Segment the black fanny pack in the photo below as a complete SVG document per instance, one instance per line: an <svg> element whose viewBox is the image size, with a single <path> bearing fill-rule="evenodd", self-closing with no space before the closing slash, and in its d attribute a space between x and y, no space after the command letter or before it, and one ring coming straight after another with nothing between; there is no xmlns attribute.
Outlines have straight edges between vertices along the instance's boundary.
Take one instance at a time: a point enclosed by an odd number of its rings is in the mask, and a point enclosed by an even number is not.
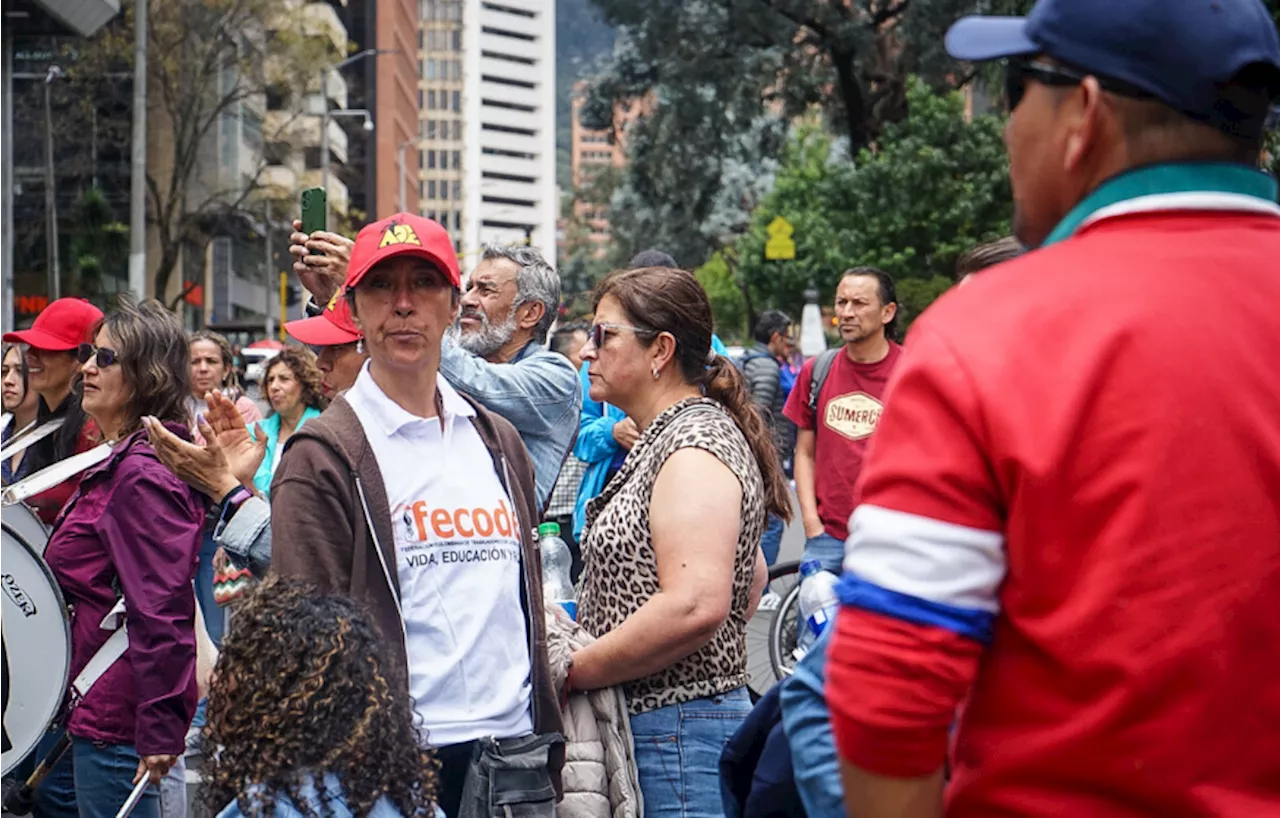
<svg viewBox="0 0 1280 818"><path fill-rule="evenodd" d="M554 818L556 795L550 769L551 749L564 743L563 737L557 733L498 740L486 738L478 739L468 770L460 805L458 818Z"/></svg>

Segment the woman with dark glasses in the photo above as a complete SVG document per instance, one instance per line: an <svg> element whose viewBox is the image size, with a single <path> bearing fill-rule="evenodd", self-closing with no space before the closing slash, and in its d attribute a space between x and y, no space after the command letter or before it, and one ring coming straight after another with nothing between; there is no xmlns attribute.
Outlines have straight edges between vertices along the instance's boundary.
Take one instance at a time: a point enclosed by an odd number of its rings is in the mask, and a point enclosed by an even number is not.
<svg viewBox="0 0 1280 818"><path fill-rule="evenodd" d="M127 647L71 712L65 726L73 741L69 760L39 790L42 802L60 801L64 808L41 813L85 818L114 815L143 774L157 783L183 752L185 736L197 703L194 577L206 502L160 464L142 428L143 417L156 418L175 434L188 439L186 400L190 390L187 340L177 317L156 301L122 301L118 309L96 325L92 341L78 346L84 409L113 448L107 459L83 472L80 483L55 524L45 556L72 610L72 675L78 674L118 627L128 624ZM159 789L152 787L133 815L159 818Z"/></svg>
<svg viewBox="0 0 1280 818"><path fill-rule="evenodd" d="M775 444L732 361L712 351L712 316L706 293L689 271L655 267L614 272L594 291L595 321L581 354L588 367L589 398L615 405L636 423L639 435L618 474L586 508L579 621L597 640L573 655L568 685L582 691L621 685L626 693L646 816L696 818L722 815L719 754L752 707L747 691L746 624L759 603L768 573L760 546L767 513L790 519L790 503Z"/></svg>

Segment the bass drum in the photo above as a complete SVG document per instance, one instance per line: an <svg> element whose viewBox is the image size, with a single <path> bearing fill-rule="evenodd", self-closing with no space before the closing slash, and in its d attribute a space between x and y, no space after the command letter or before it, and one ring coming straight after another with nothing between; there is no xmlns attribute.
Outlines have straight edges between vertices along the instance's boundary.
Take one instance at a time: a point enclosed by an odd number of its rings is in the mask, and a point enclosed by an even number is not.
<svg viewBox="0 0 1280 818"><path fill-rule="evenodd" d="M47 540L42 525L34 529L20 511L31 512L24 506L5 506L0 527L0 639L3 711L1 727L3 747L0 774L7 774L35 748L60 710L68 686L71 658L71 645L69 621L61 591L41 555ZM29 521L40 522L32 514Z"/></svg>
<svg viewBox="0 0 1280 818"><path fill-rule="evenodd" d="M42 556L48 540L48 529L31 508L24 503L17 503L10 505L4 505L1 525L6 529L11 529L15 535L22 540L38 554Z"/></svg>

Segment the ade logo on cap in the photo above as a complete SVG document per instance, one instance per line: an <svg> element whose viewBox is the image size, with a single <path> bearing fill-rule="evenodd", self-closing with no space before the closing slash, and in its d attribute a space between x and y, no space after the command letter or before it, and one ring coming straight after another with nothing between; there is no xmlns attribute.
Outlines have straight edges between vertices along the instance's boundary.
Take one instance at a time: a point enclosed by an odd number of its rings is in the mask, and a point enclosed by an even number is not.
<svg viewBox="0 0 1280 818"><path fill-rule="evenodd" d="M339 299L342 294L342 290L340 289L334 293L325 308L325 311L335 311Z"/></svg>
<svg viewBox="0 0 1280 818"><path fill-rule="evenodd" d="M379 250L393 245L406 244L421 246L421 241L411 226L399 223L392 223L386 229L379 245Z"/></svg>

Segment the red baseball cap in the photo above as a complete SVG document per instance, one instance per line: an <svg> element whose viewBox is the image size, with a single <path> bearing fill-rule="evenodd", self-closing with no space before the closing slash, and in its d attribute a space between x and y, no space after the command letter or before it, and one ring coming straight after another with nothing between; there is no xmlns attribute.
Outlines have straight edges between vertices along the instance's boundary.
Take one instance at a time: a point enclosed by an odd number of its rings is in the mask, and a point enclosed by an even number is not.
<svg viewBox="0 0 1280 818"><path fill-rule="evenodd" d="M335 293L326 306L321 315L288 322L284 326L286 332L298 341L311 346L332 346L353 343L362 338L362 333L352 319L344 288Z"/></svg>
<svg viewBox="0 0 1280 818"><path fill-rule="evenodd" d="M350 258L345 286L349 289L355 287L372 267L386 260L400 256L413 256L425 259L442 271L453 287L461 289L461 280L459 266L453 243L444 227L436 222L415 214L400 212L390 217L367 225L359 231Z"/></svg>
<svg viewBox="0 0 1280 818"><path fill-rule="evenodd" d="M69 351L77 348L80 344L91 340L90 335L95 324L103 319L103 313L86 299L67 297L55 300L39 313L31 329L4 333L2 340L6 343L23 343L40 350Z"/></svg>

